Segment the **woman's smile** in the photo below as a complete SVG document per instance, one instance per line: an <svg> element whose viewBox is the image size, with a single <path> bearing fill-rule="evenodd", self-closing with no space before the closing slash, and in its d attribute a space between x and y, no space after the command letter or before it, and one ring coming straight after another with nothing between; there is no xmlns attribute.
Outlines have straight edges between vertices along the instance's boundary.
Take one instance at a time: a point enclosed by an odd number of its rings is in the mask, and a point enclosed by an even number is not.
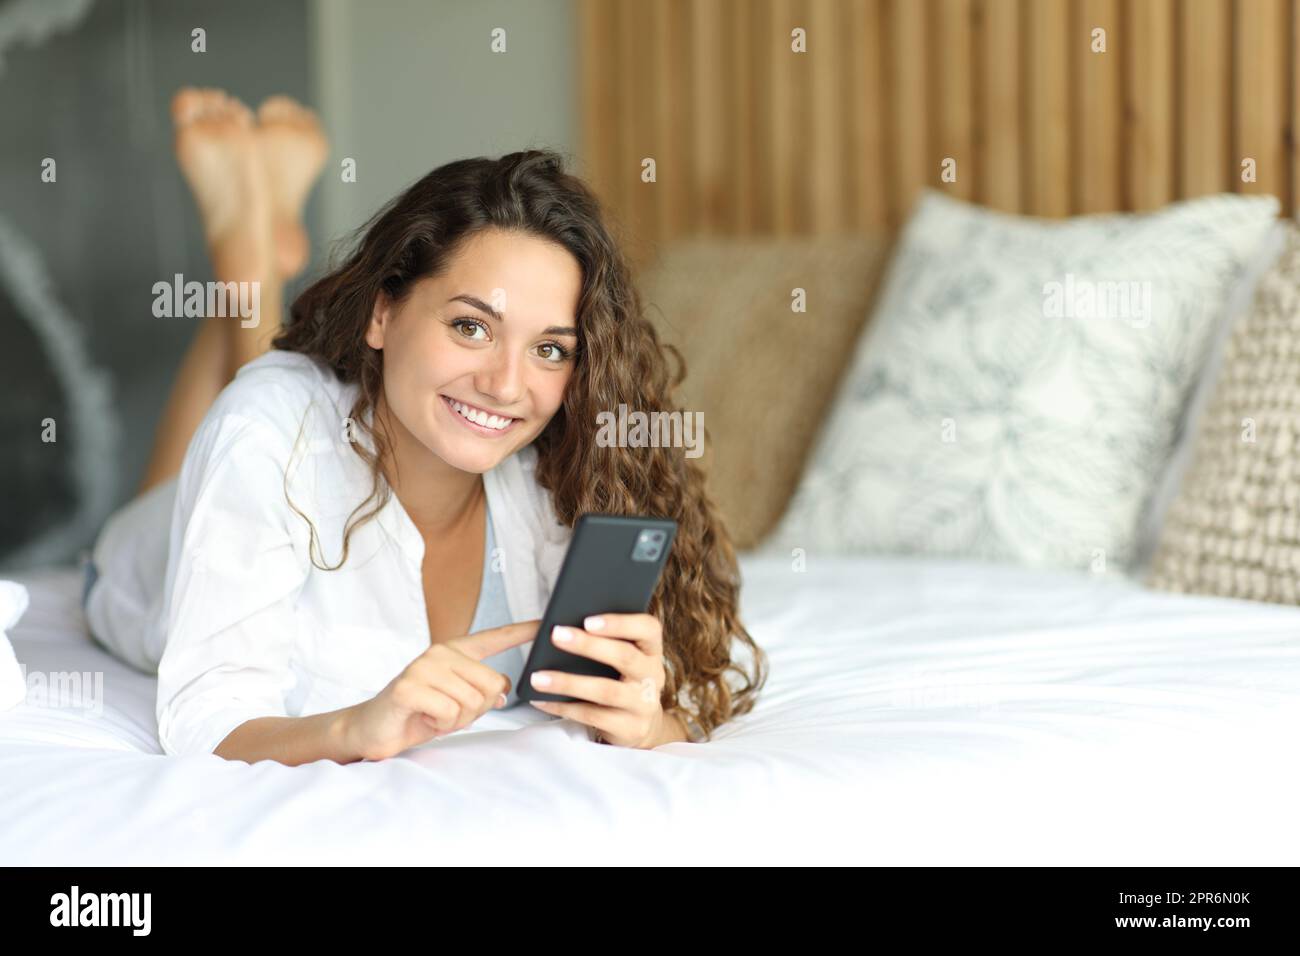
<svg viewBox="0 0 1300 956"><path fill-rule="evenodd" d="M497 415L479 407L467 404L441 394L440 398L453 417L475 433L488 437L498 437L511 431L522 419Z"/></svg>

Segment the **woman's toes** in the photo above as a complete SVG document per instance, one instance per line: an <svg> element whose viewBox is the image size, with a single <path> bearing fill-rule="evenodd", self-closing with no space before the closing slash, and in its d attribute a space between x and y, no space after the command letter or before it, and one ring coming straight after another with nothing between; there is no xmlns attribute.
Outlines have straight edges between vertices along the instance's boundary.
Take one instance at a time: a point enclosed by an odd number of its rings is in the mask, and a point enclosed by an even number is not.
<svg viewBox="0 0 1300 956"><path fill-rule="evenodd" d="M181 124L191 122L199 115L202 110L205 97L201 90L194 88L187 87L179 90L174 94L171 103L171 112L174 123Z"/></svg>
<svg viewBox="0 0 1300 956"><path fill-rule="evenodd" d="M228 107L240 121L242 123L251 126L254 122L254 116L250 108L240 100L229 98Z"/></svg>
<svg viewBox="0 0 1300 956"><path fill-rule="evenodd" d="M266 99L259 107L257 113L258 122L264 124L292 125L306 128L312 131L318 131L319 123L314 111L289 97L284 95L275 95Z"/></svg>
<svg viewBox="0 0 1300 956"><path fill-rule="evenodd" d="M292 99L285 95L273 95L264 100L258 109L257 114L260 122L275 121L293 118L304 109Z"/></svg>
<svg viewBox="0 0 1300 956"><path fill-rule="evenodd" d="M274 244L271 188L262 162L251 111L241 101L218 90L186 88L173 96L173 115L176 120L175 149L180 168L194 195L214 259L252 275L273 268Z"/></svg>
<svg viewBox="0 0 1300 956"><path fill-rule="evenodd" d="M256 129L262 158L271 183L277 261L282 275L287 278L302 270L309 258L310 244L301 222L302 211L307 195L323 166L328 150L328 144L314 113L288 96L276 95L267 98L258 108Z"/></svg>
<svg viewBox="0 0 1300 956"><path fill-rule="evenodd" d="M200 113L202 117L207 117L217 115L224 111L224 103L221 91L208 89L204 91L199 103Z"/></svg>
<svg viewBox="0 0 1300 956"><path fill-rule="evenodd" d="M174 95L171 106L174 123L179 127L198 123L220 125L226 120L242 125L252 126L252 114L245 104L217 90L188 88L183 88Z"/></svg>

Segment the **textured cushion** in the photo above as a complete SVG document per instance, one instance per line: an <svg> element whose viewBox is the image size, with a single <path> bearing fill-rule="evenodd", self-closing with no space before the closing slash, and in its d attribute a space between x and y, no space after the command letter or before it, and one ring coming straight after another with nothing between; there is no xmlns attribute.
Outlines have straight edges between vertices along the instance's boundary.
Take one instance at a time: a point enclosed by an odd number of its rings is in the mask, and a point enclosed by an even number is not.
<svg viewBox="0 0 1300 956"><path fill-rule="evenodd" d="M1294 604L1300 604L1300 492L1300 376L1300 230L1288 222L1285 248L1275 267L1261 279L1253 307L1231 333L1210 403L1200 421L1188 472L1166 518L1147 583L1162 589Z"/></svg>
<svg viewBox="0 0 1300 956"><path fill-rule="evenodd" d="M920 553L1014 561L1028 565L1129 569L1134 560L1141 517L1169 457L1184 403L1207 351L1227 291L1268 232L1280 206L1274 197L1221 195L1182 201L1150 214L1104 214L1050 221L990 211L926 189L906 225L869 331L863 336L795 498L764 549L802 548L823 553ZM1133 298L1107 298L1111 292L1133 292Z"/></svg>
<svg viewBox="0 0 1300 956"><path fill-rule="evenodd" d="M707 451L701 461L707 471L709 489L738 548L751 548L769 531L788 504L824 414L870 310L872 296L891 242L886 233L839 237L799 238L688 238L667 243L659 259L638 282L648 314L664 341L677 346L686 362L687 376L677 393L678 400L687 411L701 411L708 438ZM792 311L795 289L803 289L807 311Z"/></svg>
<svg viewBox="0 0 1300 956"><path fill-rule="evenodd" d="M1266 237L1229 293L1224 312L1214 331L1206 362L1198 374L1180 422L1173 452L1143 517L1134 572L1139 576L1149 571L1166 516L1183 482L1188 469L1199 423L1209 403L1231 332L1251 309L1262 277L1274 267L1281 254L1291 227L1287 220L1277 219L1272 224Z"/></svg>

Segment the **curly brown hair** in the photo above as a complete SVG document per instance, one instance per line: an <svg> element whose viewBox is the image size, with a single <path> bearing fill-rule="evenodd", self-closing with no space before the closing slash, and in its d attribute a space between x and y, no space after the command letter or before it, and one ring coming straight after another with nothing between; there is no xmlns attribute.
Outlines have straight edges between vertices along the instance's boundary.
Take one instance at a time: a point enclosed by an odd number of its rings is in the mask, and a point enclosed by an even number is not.
<svg viewBox="0 0 1300 956"><path fill-rule="evenodd" d="M667 680L660 701L666 711L675 711L705 741L728 719L749 712L767 678L768 660L738 619L739 573L732 541L706 489L702 469L672 447L616 447L596 441L597 414L622 404L645 413L680 411L672 395L686 375L685 361L674 345L663 343L646 317L628 264L595 195L582 180L564 171L562 158L552 150L532 149L493 158L462 159L437 167L390 202L357 231L360 237L342 263L312 284L292 303L288 325L273 339L272 348L308 354L330 368L341 382L359 385L350 420L370 437L377 454L357 442L349 443L373 470L373 491L349 516L339 567L346 561L351 530L382 510L391 491L381 465L389 443L382 421L377 432L368 421L382 388L382 357L364 339L380 291L400 303L418 280L441 273L461 243L486 228L514 231L554 242L572 254L582 268L576 364L560 408L534 442L538 454L536 479L550 494L557 520L569 528L586 512L672 517L679 524L676 538L648 611L663 622ZM732 660L733 641L749 651L748 668ZM671 378L664 351L673 353L678 367ZM728 674L739 675L739 687L730 686Z"/></svg>

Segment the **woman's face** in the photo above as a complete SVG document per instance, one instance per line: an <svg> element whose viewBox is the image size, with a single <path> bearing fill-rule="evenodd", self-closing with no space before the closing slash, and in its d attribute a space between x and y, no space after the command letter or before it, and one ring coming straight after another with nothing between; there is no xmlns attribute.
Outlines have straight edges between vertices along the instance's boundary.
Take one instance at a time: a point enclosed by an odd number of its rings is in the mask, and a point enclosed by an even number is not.
<svg viewBox="0 0 1300 956"><path fill-rule="evenodd" d="M443 275L418 280L402 303L396 305L381 293L366 335L367 344L383 351L384 402L396 424L441 460L464 472L483 473L535 439L559 408L575 364L577 312L582 274L577 260L559 245L530 236L490 228L465 240Z"/></svg>

